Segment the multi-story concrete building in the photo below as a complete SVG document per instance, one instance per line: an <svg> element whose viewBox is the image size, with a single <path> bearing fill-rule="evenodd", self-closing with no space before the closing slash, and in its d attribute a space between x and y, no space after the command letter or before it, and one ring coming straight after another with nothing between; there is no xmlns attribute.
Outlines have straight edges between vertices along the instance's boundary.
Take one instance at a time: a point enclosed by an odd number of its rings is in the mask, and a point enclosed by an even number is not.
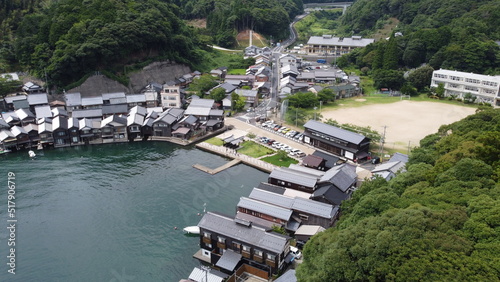
<svg viewBox="0 0 500 282"><path fill-rule="evenodd" d="M465 94L469 93L476 97L475 102L489 103L495 106L500 106L500 76L493 76L449 70L441 69L434 71L432 76L431 87L438 87L438 85L442 83L445 89L445 96L463 99Z"/></svg>
<svg viewBox="0 0 500 282"><path fill-rule="evenodd" d="M308 53L324 55L326 53L330 55L339 56L349 53L356 48L363 47L367 46L376 40L368 38L363 38L360 36L352 36L351 38L343 37L334 37L331 35L324 35L322 36L311 36L307 44L306 48Z"/></svg>

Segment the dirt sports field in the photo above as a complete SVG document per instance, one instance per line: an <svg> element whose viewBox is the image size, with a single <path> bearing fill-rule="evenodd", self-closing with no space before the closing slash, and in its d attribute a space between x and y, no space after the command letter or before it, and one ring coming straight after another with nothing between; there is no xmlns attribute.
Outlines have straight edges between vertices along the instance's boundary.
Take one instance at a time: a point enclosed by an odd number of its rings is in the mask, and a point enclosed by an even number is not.
<svg viewBox="0 0 500 282"><path fill-rule="evenodd" d="M389 104L382 104L370 105L359 107L331 110L333 111L322 111L323 121L330 118L342 123L348 123L363 126L369 126L382 134L386 125L386 140L385 147L389 149L394 149L405 152L410 141L410 147L415 147L419 145L419 141L426 136L436 132L441 125L453 123L475 113L475 108L440 103L426 102L417 102L405 100Z"/></svg>

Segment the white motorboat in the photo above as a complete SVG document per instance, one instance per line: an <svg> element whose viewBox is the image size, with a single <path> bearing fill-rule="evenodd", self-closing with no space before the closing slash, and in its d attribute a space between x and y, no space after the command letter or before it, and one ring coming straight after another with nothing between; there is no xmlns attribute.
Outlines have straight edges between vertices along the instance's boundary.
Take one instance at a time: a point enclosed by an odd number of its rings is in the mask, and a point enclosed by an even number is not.
<svg viewBox="0 0 500 282"><path fill-rule="evenodd" d="M34 159L35 157L36 159L36 155L34 151L30 150L28 153L30 158Z"/></svg>
<svg viewBox="0 0 500 282"><path fill-rule="evenodd" d="M183 229L184 232L188 234L193 234L197 235L200 234L200 228L197 226L188 226Z"/></svg>

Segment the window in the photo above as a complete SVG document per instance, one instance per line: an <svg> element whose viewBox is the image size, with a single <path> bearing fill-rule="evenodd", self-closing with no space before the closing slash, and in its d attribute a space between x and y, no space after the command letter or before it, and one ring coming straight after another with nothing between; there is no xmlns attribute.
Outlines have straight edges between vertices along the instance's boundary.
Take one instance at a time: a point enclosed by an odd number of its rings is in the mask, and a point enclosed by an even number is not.
<svg viewBox="0 0 500 282"><path fill-rule="evenodd" d="M464 86L464 89L468 91L471 91L478 92L478 88L477 87L469 86L465 85L467 86Z"/></svg>
<svg viewBox="0 0 500 282"><path fill-rule="evenodd" d="M275 260L275 258L276 256L272 254L267 253L269 254L265 255L267 256L267 259L271 260Z"/></svg>
<svg viewBox="0 0 500 282"><path fill-rule="evenodd" d="M203 232L203 236L206 238L210 238L211 234L207 232Z"/></svg>
<svg viewBox="0 0 500 282"><path fill-rule="evenodd" d="M473 79L467 78L466 77L465 82L469 83L480 84L480 80L476 79Z"/></svg>
<svg viewBox="0 0 500 282"><path fill-rule="evenodd" d="M221 243L225 243L226 238L219 236L218 237L218 242Z"/></svg>
<svg viewBox="0 0 500 282"><path fill-rule="evenodd" d="M254 255L262 257L263 253L261 250L259 250L255 249L254 251Z"/></svg>
<svg viewBox="0 0 500 282"><path fill-rule="evenodd" d="M73 137L72 140L73 143L77 143L78 141L78 137Z"/></svg>
<svg viewBox="0 0 500 282"><path fill-rule="evenodd" d="M66 134L67 133L63 131L59 131L57 134L57 136L65 136Z"/></svg>
<svg viewBox="0 0 500 282"><path fill-rule="evenodd" d="M250 252L251 251L251 247L250 246L242 245L242 247L243 251Z"/></svg>
<svg viewBox="0 0 500 282"><path fill-rule="evenodd" d="M304 220L308 220L308 216L303 214L299 214L300 219Z"/></svg>
<svg viewBox="0 0 500 282"><path fill-rule="evenodd" d="M236 242L233 242L233 250L239 253L240 252L241 244Z"/></svg>

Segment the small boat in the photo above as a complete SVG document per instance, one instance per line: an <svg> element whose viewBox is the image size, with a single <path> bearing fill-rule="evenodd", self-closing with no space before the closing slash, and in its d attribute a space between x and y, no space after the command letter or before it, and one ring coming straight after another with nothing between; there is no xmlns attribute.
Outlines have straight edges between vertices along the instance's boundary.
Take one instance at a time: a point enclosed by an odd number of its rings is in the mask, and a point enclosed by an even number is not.
<svg viewBox="0 0 500 282"><path fill-rule="evenodd" d="M30 158L33 159L37 158L36 157L36 153L35 155L34 151L30 150L28 153Z"/></svg>
<svg viewBox="0 0 500 282"><path fill-rule="evenodd" d="M183 229L184 232L188 234L193 234L197 235L200 234L200 228L197 226L188 226Z"/></svg>

